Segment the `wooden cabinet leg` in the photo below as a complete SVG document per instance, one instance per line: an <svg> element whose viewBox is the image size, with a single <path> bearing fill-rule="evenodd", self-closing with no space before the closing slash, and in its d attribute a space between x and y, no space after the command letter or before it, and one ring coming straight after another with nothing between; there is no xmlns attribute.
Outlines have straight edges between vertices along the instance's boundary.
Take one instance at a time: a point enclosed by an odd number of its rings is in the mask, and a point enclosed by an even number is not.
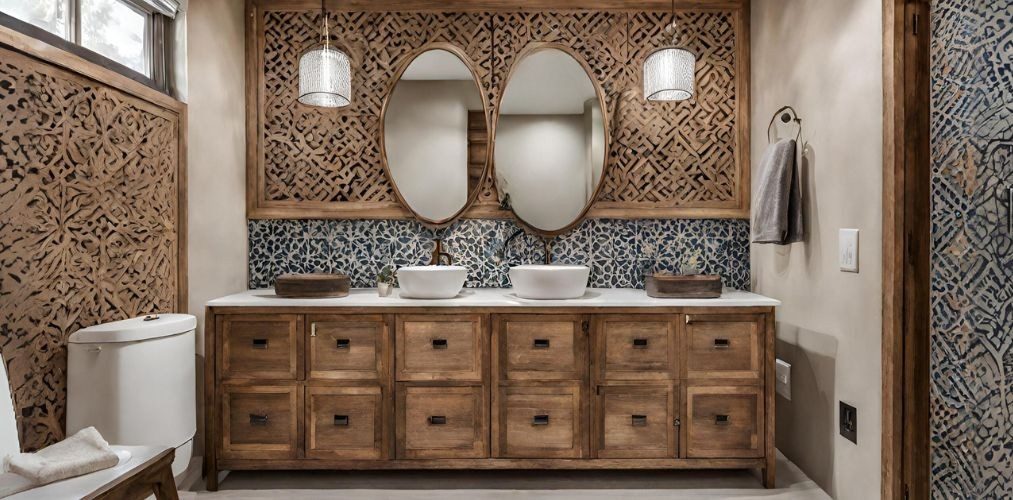
<svg viewBox="0 0 1013 500"><path fill-rule="evenodd" d="M218 491L219 487L218 477L219 475L217 467L212 462L208 462L205 466L205 473L206 489L209 491Z"/></svg>
<svg viewBox="0 0 1013 500"><path fill-rule="evenodd" d="M771 457L767 457L765 466L762 470L764 488L770 489L775 488L775 465L776 459Z"/></svg>

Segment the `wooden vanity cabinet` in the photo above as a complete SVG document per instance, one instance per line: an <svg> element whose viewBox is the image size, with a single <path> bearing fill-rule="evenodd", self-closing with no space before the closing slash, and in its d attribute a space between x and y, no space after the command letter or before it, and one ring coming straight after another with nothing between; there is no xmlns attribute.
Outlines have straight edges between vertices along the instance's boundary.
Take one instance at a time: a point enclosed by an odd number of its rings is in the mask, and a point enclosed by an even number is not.
<svg viewBox="0 0 1013 500"><path fill-rule="evenodd" d="M345 308L335 307L209 307L206 326L206 468L209 489L216 489L219 469L648 468L756 468L764 470L764 485L774 485L773 410L773 307L509 308L415 308L403 307Z"/></svg>

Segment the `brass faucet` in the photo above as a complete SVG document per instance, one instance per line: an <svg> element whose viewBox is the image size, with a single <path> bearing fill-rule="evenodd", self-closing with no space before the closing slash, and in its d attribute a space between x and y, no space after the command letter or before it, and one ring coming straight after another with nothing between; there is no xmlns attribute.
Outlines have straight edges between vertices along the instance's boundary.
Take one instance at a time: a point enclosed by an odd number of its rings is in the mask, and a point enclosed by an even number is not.
<svg viewBox="0 0 1013 500"><path fill-rule="evenodd" d="M434 238L434 248L431 255L430 265L441 265L441 260L446 259L446 265L452 265L453 259L449 253L443 251L442 239L438 238Z"/></svg>

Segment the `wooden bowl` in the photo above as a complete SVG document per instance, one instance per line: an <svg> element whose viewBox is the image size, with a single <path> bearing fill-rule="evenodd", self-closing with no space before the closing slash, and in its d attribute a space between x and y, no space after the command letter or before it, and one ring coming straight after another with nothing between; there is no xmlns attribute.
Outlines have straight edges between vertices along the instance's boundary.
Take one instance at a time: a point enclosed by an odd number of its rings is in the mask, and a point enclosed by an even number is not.
<svg viewBox="0 0 1013 500"><path fill-rule="evenodd" d="M331 298L344 297L348 295L351 283L349 276L341 274L309 273L311 274L284 274L277 277L275 281L275 292L277 296L287 298Z"/></svg>

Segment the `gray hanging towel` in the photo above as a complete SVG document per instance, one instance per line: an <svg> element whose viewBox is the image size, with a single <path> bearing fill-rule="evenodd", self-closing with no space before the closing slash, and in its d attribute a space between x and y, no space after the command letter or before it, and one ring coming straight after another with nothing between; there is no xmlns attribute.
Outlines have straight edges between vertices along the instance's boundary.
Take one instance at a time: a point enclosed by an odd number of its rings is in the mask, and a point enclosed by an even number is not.
<svg viewBox="0 0 1013 500"><path fill-rule="evenodd" d="M753 212L752 243L785 245L802 241L804 236L803 231L799 170L795 159L796 141L792 139L783 139L768 147L760 164L761 175Z"/></svg>

